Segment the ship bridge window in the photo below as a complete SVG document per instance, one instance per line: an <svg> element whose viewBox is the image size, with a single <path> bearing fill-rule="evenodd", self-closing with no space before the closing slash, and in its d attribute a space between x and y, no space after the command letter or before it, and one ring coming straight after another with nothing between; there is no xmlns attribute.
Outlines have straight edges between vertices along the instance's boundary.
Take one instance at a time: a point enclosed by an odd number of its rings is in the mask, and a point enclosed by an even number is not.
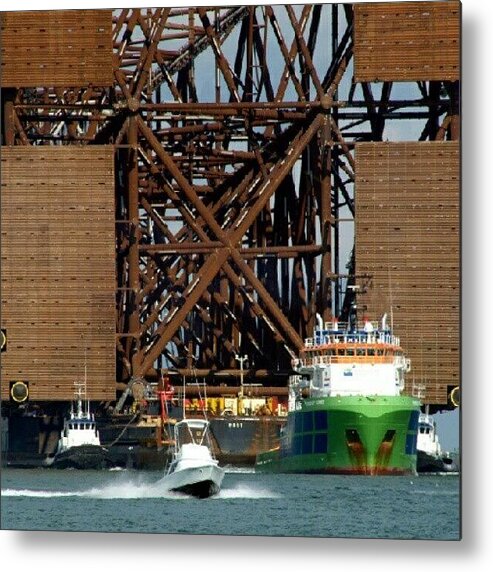
<svg viewBox="0 0 493 572"><path fill-rule="evenodd" d="M369 348L367 351L368 356L374 356L375 354L375 350L373 348Z"/></svg>
<svg viewBox="0 0 493 572"><path fill-rule="evenodd" d="M312 440L312 435L313 434L309 433L308 434L304 434L302 438L302 453L305 454L311 454L313 453L312 444L313 438Z"/></svg>
<svg viewBox="0 0 493 572"><path fill-rule="evenodd" d="M297 412L296 414L295 412L295 425L294 429L295 433L301 433L302 431L302 414L301 412Z"/></svg>
<svg viewBox="0 0 493 572"><path fill-rule="evenodd" d="M344 356L345 354L345 350L343 349L338 349L338 355L340 356Z"/></svg>
<svg viewBox="0 0 493 572"><path fill-rule="evenodd" d="M378 356L383 356L384 354L384 350L382 349L377 349L376 352Z"/></svg>
<svg viewBox="0 0 493 572"><path fill-rule="evenodd" d="M328 437L326 432L322 433L319 433L314 435L314 453L327 453L328 449Z"/></svg>
<svg viewBox="0 0 493 572"><path fill-rule="evenodd" d="M300 455L302 452L302 435L299 435L294 437L292 447L292 454L295 455Z"/></svg>
<svg viewBox="0 0 493 572"><path fill-rule="evenodd" d="M347 351L347 355L349 356L353 356L354 354L354 349L352 348L348 348Z"/></svg>
<svg viewBox="0 0 493 572"><path fill-rule="evenodd" d="M325 411L315 411L314 414L314 418L315 430L317 431L321 430L319 431L327 430L328 426L327 412Z"/></svg>
<svg viewBox="0 0 493 572"><path fill-rule="evenodd" d="M303 432L308 432L313 431L313 413L314 412L310 411L308 412L304 412L303 415Z"/></svg>
<svg viewBox="0 0 493 572"><path fill-rule="evenodd" d="M366 349L360 348L356 350L356 355L359 356L365 356L366 354L365 350Z"/></svg>

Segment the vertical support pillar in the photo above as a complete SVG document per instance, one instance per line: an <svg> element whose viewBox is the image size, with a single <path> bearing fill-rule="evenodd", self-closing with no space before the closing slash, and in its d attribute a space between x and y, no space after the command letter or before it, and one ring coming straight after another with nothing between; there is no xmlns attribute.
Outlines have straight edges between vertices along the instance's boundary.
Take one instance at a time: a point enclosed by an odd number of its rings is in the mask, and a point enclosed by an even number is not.
<svg viewBox="0 0 493 572"><path fill-rule="evenodd" d="M2 90L3 109L2 110L2 145L13 146L15 142L14 108L15 90L6 88Z"/></svg>
<svg viewBox="0 0 493 572"><path fill-rule="evenodd" d="M339 250L340 246L339 241L339 188L335 184L334 193L334 241L333 245L334 261L335 286L334 291L334 315L338 317L340 310L340 289L339 274L340 270L339 255ZM334 60L338 48L339 40L339 28L338 24L339 8L339 4L332 4L331 26L332 28L332 59ZM338 124L338 109L336 105L333 109L333 118L336 125ZM336 88L333 94L333 101L336 102L338 96Z"/></svg>
<svg viewBox="0 0 493 572"><path fill-rule="evenodd" d="M131 356L132 371L135 372L140 364L140 317L139 307L137 303L137 297L140 290L139 247L140 236L139 219L138 176L138 128L135 116L131 116L129 120L128 137L129 150L128 157L128 184L127 195L129 234L130 243L128 257L128 276L130 292L129 301L129 332L132 334L133 340Z"/></svg>
<svg viewBox="0 0 493 572"><path fill-rule="evenodd" d="M449 95L451 99L451 110L450 135L450 140L454 141L458 141L460 138L460 81L456 81L451 84L449 91Z"/></svg>
<svg viewBox="0 0 493 572"><path fill-rule="evenodd" d="M247 35L247 59L245 83L244 100L247 101L253 101L253 32L254 22L255 6L249 6L248 32ZM249 150L251 147L249 143Z"/></svg>
<svg viewBox="0 0 493 572"><path fill-rule="evenodd" d="M218 59L216 56L214 60L215 62L215 99L216 103L220 103L221 99L220 76L220 69ZM219 8L215 8L214 12L215 16L215 27L216 37L219 37Z"/></svg>
<svg viewBox="0 0 493 572"><path fill-rule="evenodd" d="M331 170L331 136L330 117L328 113L324 117L321 128L320 147L320 205L321 241L323 249L321 269L320 306L324 322L328 321L331 316L332 310L331 281Z"/></svg>

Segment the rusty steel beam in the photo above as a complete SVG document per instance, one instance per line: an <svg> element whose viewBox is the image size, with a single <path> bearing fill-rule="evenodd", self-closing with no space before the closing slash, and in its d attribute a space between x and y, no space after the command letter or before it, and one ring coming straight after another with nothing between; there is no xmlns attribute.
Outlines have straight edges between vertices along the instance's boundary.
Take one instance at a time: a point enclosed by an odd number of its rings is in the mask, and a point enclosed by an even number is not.
<svg viewBox="0 0 493 572"><path fill-rule="evenodd" d="M229 253L225 247L220 250L217 250L212 253L199 271L191 285L186 288L183 297L186 301L180 308L176 307L170 314L165 321L161 323L154 334L160 338L147 354L144 354L144 358L135 370L136 376L142 376L152 367L155 361L164 349L184 320L187 315L193 307L227 258Z"/></svg>
<svg viewBox="0 0 493 572"><path fill-rule="evenodd" d="M313 63L312 58L303 36L303 33L297 21L293 9L291 5L286 5L286 9L291 23L295 32L295 36L299 49L304 60L304 65L305 71L308 71L316 89L317 97L320 101L324 95L324 91L316 70Z"/></svg>
<svg viewBox="0 0 493 572"><path fill-rule="evenodd" d="M268 380L279 376L279 372L264 370L251 370L245 369L243 373L239 370L226 369L219 372L210 369L178 368L175 370L164 370L161 375L169 377L171 383L176 376L188 381L185 390L186 396L193 397L200 396L204 397L205 393L208 397L217 396L237 396L240 389L239 384L239 378L243 375L246 380L253 379L264 380ZM244 396L253 397L269 397L273 396L288 397L288 388L262 385L252 385L247 382L242 387ZM209 385L205 391L201 384L199 385L192 383L199 378L213 379L217 382L233 379L237 386L215 385ZM182 386L177 384L174 388L174 392L178 398L184 394ZM281 373L284 377L288 376L291 372L288 370Z"/></svg>
<svg viewBox="0 0 493 572"><path fill-rule="evenodd" d="M373 34L359 27L355 36L352 4L123 9L113 14L112 50L88 50L95 60L112 62L113 83L63 86L58 82L11 90L2 85L2 144L9 146L111 146L115 156L116 321L117 382L141 376L155 380L156 370L171 368L191 376L198 372L212 383L219 383L221 372L235 380L235 353L248 353L251 360L250 379L265 382L264 372L284 372L271 378L281 384L286 382L290 360L311 330L317 312L327 319L339 312L339 286L354 279L341 267L347 255L341 235L344 223L357 217L354 187L359 178L353 152L360 141L380 142L408 119L418 123L423 141L449 142L460 138L460 82L455 78L417 81L418 89L407 94L393 88L392 78L380 85L370 81L354 82L348 71L355 67L355 49L361 58L361 39ZM450 38L448 21L440 33ZM55 23L49 33L56 38Z"/></svg>
<svg viewBox="0 0 493 572"><path fill-rule="evenodd" d="M206 33L220 69L226 82L232 98L239 102L240 98L235 81L227 61L222 52L220 45L220 40L216 34L214 29L211 24L205 8L199 7L198 10L198 14L203 24Z"/></svg>
<svg viewBox="0 0 493 572"><path fill-rule="evenodd" d="M304 253L310 253L316 255L322 253L322 247L314 244L308 245L274 246L242 248L237 250L245 258L270 257L297 257ZM140 252L151 254L155 253L162 254L192 254L196 253L209 252L214 249L222 246L222 242L215 241L205 243L201 242L163 243L164 244L141 245L139 248Z"/></svg>
<svg viewBox="0 0 493 572"><path fill-rule="evenodd" d="M261 283L241 257L234 246L243 235L260 211L265 205L284 177L290 170L300 154L317 131L322 117L318 115L296 144L288 153L288 159L281 163L279 167L268 184L264 184L258 192L259 198L249 212L229 234L225 233L210 214L166 152L160 147L152 133L143 122L139 119L139 127L146 138L153 146L155 151L202 217L219 239L222 244L228 248L230 254L249 282L254 286L270 312L281 325L297 349L302 348L302 340L282 314L278 311L277 306ZM217 272L222 263L215 266L211 263L198 276L193 282L195 292L192 297L189 292L185 292L187 300L175 317L160 325L158 329L160 336L159 340L143 361L142 367L137 370L138 375L144 375L147 368L151 367L154 361L168 342L173 333L173 328L177 328L180 322L200 296L207 285L203 279L201 287L195 288L204 273L210 280ZM222 262L226 261L228 250L222 249L226 254Z"/></svg>

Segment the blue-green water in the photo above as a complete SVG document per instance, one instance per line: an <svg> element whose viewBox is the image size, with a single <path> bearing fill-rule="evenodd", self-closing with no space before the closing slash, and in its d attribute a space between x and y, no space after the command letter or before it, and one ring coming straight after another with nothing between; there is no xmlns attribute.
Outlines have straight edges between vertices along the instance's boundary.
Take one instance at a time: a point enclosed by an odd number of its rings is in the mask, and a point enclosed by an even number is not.
<svg viewBox="0 0 493 572"><path fill-rule="evenodd" d="M127 471L98 471L1 469L1 529L26 530L88 531L273 536L458 540L460 536L460 486L458 476L370 477L319 475L262 475L247 471L232 470L226 474L221 492L217 497L201 500L167 492L160 483L160 473Z"/></svg>

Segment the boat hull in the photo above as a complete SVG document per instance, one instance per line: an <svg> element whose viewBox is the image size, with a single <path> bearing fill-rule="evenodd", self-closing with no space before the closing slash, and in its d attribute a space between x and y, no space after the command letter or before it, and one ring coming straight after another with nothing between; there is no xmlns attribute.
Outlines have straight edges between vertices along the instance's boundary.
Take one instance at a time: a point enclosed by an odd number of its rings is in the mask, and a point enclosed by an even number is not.
<svg viewBox="0 0 493 572"><path fill-rule="evenodd" d="M458 466L452 458L446 455L431 455L425 452L417 450L417 472L420 474L449 473L458 472Z"/></svg>
<svg viewBox="0 0 493 572"><path fill-rule="evenodd" d="M238 466L253 466L258 453L278 446L281 430L286 421L285 417L269 416L248 417L239 416L222 416L210 418L210 424L214 454L221 464L230 464Z"/></svg>
<svg viewBox="0 0 493 572"><path fill-rule="evenodd" d="M267 473L279 472L289 473L376 475L397 475L416 474L416 450L417 428L420 404L418 400L407 396L362 396L336 397L308 398L302 401L301 409L289 414L287 426L279 448L259 454L256 461L256 472Z"/></svg>
<svg viewBox="0 0 493 572"><path fill-rule="evenodd" d="M92 469L97 470L111 468L113 465L106 449L96 445L82 445L69 448L61 453L56 454L50 467L58 469L74 468L75 469Z"/></svg>
<svg viewBox="0 0 493 572"><path fill-rule="evenodd" d="M176 471L167 475L163 478L163 482L166 486L168 490L181 493L199 498L207 498L216 494L220 491L221 485L224 475L224 471L219 467L215 465L206 465L197 467L191 467Z"/></svg>

